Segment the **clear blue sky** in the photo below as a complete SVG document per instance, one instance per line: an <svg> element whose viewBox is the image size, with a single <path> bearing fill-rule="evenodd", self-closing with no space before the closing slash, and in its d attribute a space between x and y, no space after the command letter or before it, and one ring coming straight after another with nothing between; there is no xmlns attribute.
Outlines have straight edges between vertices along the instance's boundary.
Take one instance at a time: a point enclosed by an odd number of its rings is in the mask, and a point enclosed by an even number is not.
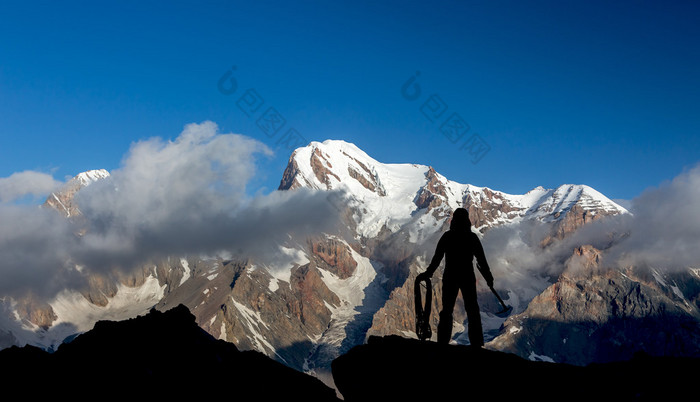
<svg viewBox="0 0 700 402"><path fill-rule="evenodd" d="M276 188L291 150L276 141L291 127L307 141L342 139L354 143L381 162L410 162L430 165L451 179L513 193L523 193L536 186L554 187L565 183L588 184L612 198L629 199L700 162L700 2L685 1L421 1L305 1L277 2L249 1L4 2L0 8L0 178L25 169L52 172L57 179L93 168L116 169L132 142L154 136L174 139L188 123L212 120L222 131L244 134L264 142L276 151L275 157L261 161L261 174L255 185ZM274 137L268 136L256 123L270 106L287 122ZM441 127L454 115L471 128L454 144L442 133ZM459 149L475 133L491 149L475 164L468 149ZM265 103L249 117L240 106L250 88ZM419 97L413 101L402 95L402 85L418 71ZM230 70L238 88L229 96L218 90L219 79Z"/></svg>

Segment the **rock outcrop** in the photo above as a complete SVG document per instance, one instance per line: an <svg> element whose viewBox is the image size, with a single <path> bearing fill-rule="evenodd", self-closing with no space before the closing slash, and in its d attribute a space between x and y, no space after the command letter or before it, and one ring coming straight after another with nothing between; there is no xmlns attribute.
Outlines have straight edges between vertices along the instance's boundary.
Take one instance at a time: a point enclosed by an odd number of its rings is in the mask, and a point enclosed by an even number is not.
<svg viewBox="0 0 700 402"><path fill-rule="evenodd" d="M322 264L326 270L336 275L341 279L347 279L352 275L358 263L353 259L351 250L347 243L341 241L337 238L331 237L310 239L311 249L313 258L317 260L318 264Z"/></svg>
<svg viewBox="0 0 700 402"><path fill-rule="evenodd" d="M512 354L460 345L446 345L395 336L369 338L366 344L355 347L332 362L333 376L338 390L346 401L380 401L525 400L581 401L600 400L628 401L685 399L696 392L693 378L700 359L655 357L642 353L635 354L631 359L607 364L592 364L585 367L556 363L530 361Z"/></svg>

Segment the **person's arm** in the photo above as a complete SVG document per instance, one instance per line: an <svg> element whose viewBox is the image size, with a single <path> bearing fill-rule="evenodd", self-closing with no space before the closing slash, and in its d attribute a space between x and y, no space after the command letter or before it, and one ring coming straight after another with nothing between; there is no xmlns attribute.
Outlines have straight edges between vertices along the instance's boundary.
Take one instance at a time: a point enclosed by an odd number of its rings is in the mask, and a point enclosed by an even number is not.
<svg viewBox="0 0 700 402"><path fill-rule="evenodd" d="M483 247L477 235L473 233L474 243L475 256L477 260L477 267L486 281L489 287L493 287L493 283L494 279L489 266L486 259Z"/></svg>
<svg viewBox="0 0 700 402"><path fill-rule="evenodd" d="M436 249L430 264L424 273L420 274L421 278L425 277L430 278L438 268L443 258L445 251L445 236L444 233L438 242Z"/></svg>

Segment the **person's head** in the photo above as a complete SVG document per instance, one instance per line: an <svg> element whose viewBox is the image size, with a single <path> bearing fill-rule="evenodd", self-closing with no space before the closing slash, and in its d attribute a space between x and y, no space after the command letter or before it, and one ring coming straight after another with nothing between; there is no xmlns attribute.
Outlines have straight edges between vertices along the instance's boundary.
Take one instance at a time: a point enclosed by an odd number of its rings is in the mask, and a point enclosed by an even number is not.
<svg viewBox="0 0 700 402"><path fill-rule="evenodd" d="M450 230L471 230L471 222L469 218L468 210L464 208L457 208L453 213L450 225Z"/></svg>

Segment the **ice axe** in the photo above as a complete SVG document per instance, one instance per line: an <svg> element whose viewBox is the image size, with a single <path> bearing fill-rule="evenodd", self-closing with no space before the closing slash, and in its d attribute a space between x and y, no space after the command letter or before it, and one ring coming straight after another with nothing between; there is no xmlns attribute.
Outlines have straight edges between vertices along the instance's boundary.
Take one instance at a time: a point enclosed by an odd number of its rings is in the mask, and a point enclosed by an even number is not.
<svg viewBox="0 0 700 402"><path fill-rule="evenodd" d="M489 287L496 297L500 303L503 309L499 311L494 314L499 317L504 318L508 317L512 311L512 307L511 306L507 306L499 295L496 291L492 285Z"/></svg>

